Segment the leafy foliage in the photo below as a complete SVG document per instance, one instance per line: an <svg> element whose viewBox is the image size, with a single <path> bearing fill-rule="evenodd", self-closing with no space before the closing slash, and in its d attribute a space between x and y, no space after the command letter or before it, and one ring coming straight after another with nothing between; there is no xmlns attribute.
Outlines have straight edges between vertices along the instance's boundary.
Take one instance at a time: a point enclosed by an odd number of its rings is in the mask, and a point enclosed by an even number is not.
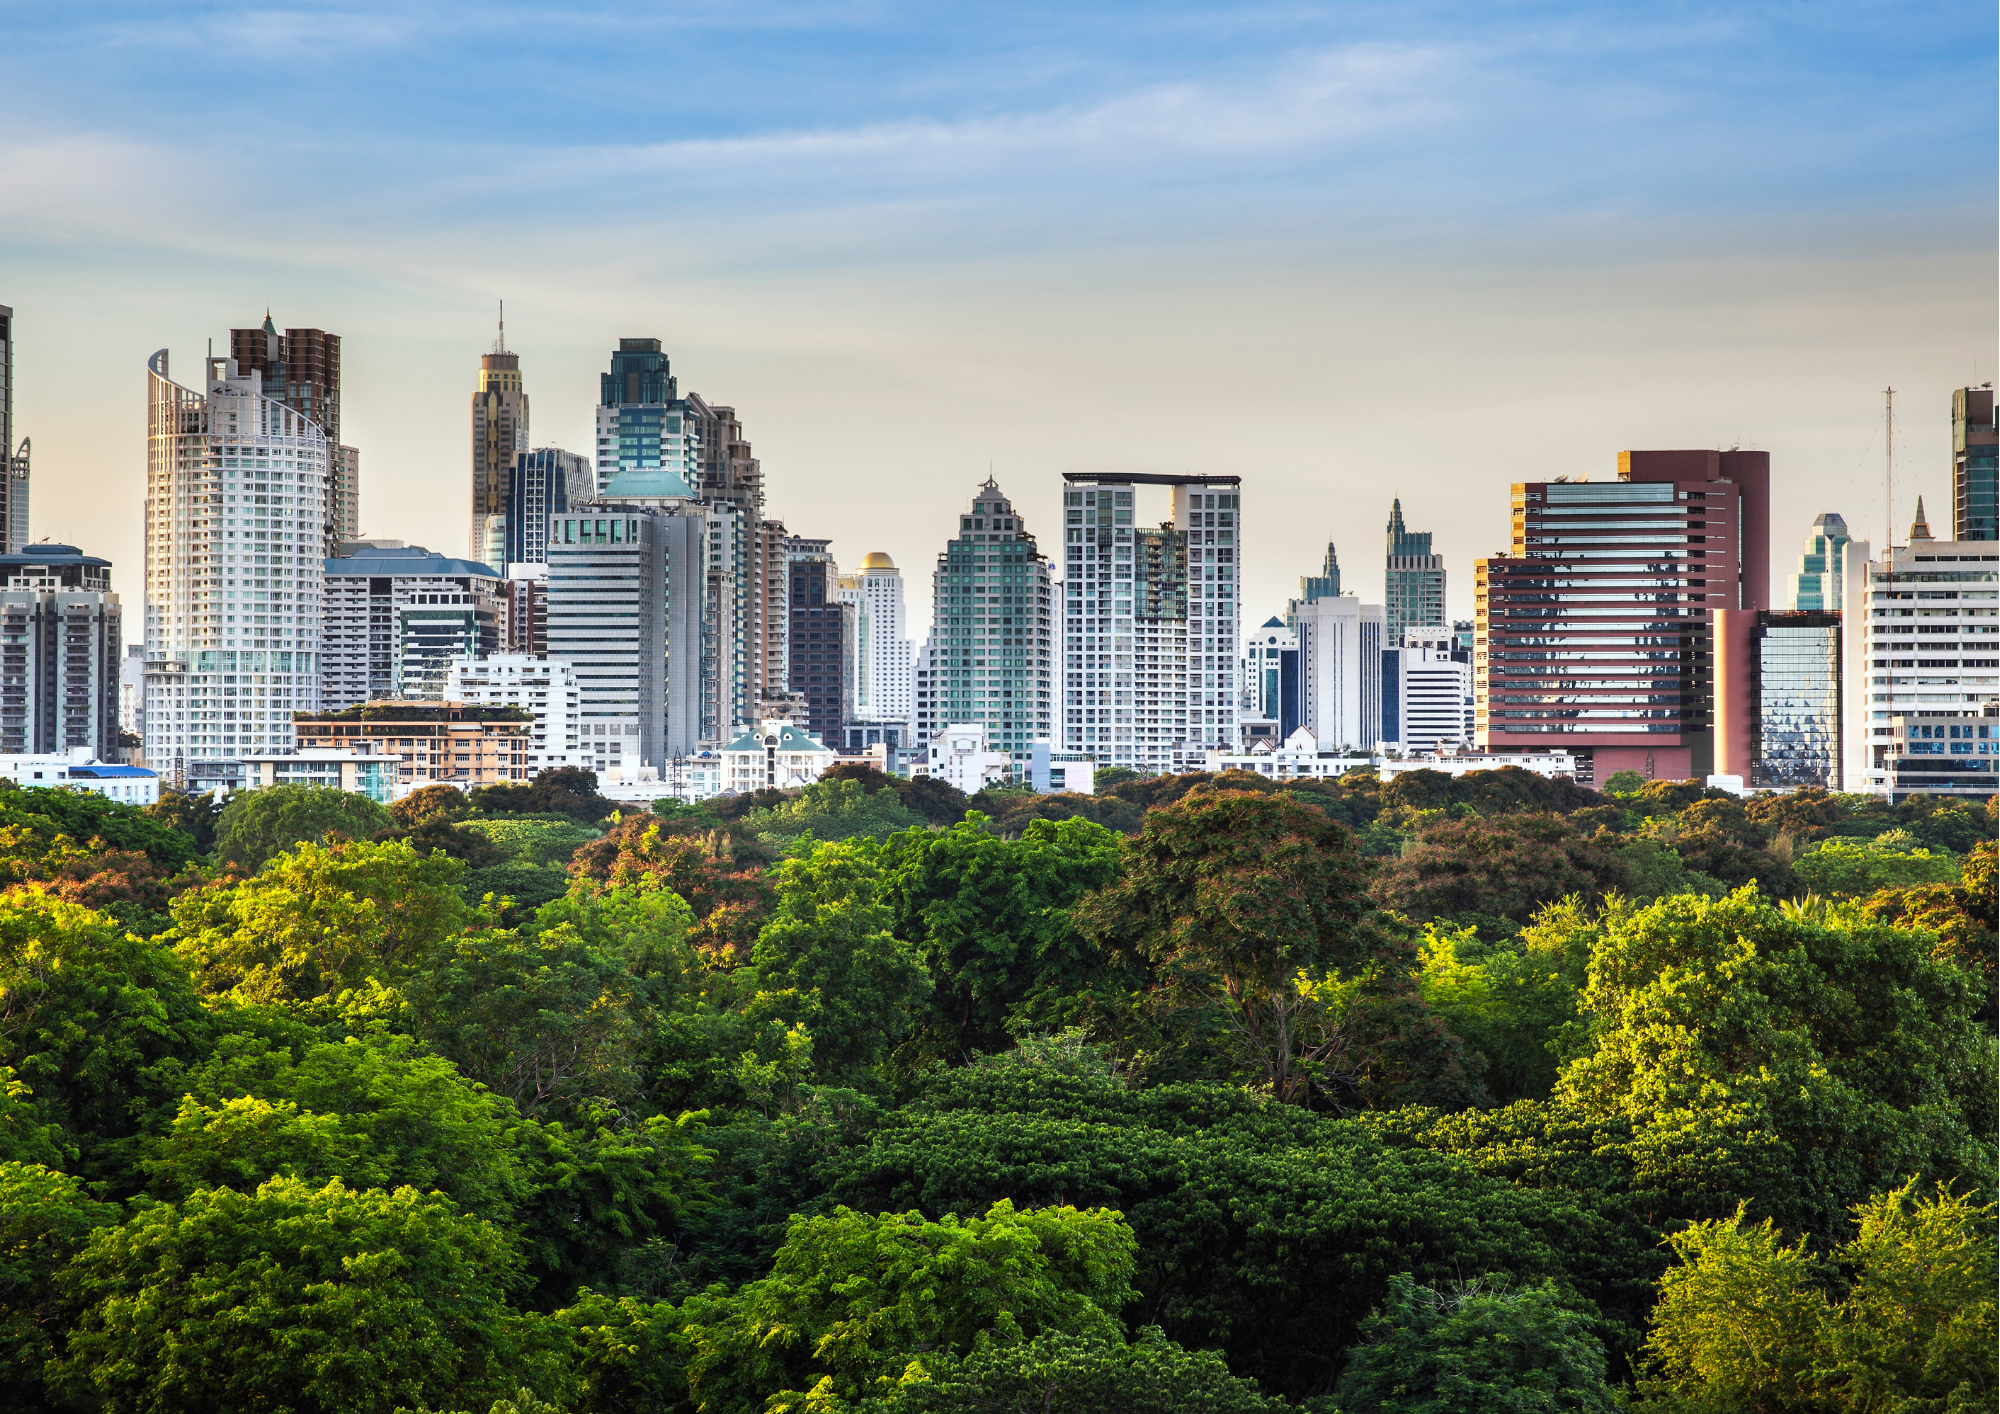
<svg viewBox="0 0 2000 1414"><path fill-rule="evenodd" d="M1795 868L1802 882L1815 893L1829 897L1862 898L1882 889L1955 882L1959 872L1959 860L1948 852L1935 852L1921 847L1907 830L1894 830L1867 841L1830 838L1796 860Z"/></svg>
<svg viewBox="0 0 2000 1414"><path fill-rule="evenodd" d="M302 843L320 844L331 835L344 840L365 840L396 824L386 809L361 795L326 786L278 785L261 790L238 793L223 810L217 825L216 852L221 859L255 871L276 856Z"/></svg>
<svg viewBox="0 0 2000 1414"><path fill-rule="evenodd" d="M596 773L577 767L557 767L540 771L533 782L526 784L499 783L474 789L467 797L471 806L485 816L522 815L526 816L563 815L585 826L593 826L619 810L617 804L597 794Z"/></svg>

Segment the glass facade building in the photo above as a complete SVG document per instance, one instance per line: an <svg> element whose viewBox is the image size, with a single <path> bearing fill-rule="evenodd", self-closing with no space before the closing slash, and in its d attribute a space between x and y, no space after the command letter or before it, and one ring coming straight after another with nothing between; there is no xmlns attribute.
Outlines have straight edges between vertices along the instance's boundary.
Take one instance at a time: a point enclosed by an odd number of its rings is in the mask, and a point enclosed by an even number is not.
<svg viewBox="0 0 2000 1414"><path fill-rule="evenodd" d="M1752 692L1755 716L1751 739L1751 786L1778 788L1812 786L1841 790L1842 683L1841 678L1841 618L1838 612L1805 611L1777 612L1759 612L1750 638L1755 677Z"/></svg>
<svg viewBox="0 0 2000 1414"><path fill-rule="evenodd" d="M2000 538L2000 464L1996 464L1996 455L2000 455L2000 427L1996 427L1994 392L1991 385L1956 390L1953 399L1954 494L1953 539L1957 541L1991 541Z"/></svg>
<svg viewBox="0 0 2000 1414"><path fill-rule="evenodd" d="M1649 779L1694 779L1713 771L1711 610L1767 607L1769 454L1756 452L1621 452L1619 481L1522 483L1512 487L1512 553L1476 562L1475 715L1479 746L1492 752L1567 750L1576 755L1580 782L1590 785L1628 768Z"/></svg>
<svg viewBox="0 0 2000 1414"><path fill-rule="evenodd" d="M1053 625L1054 588L1050 564L1010 501L990 477L980 488L934 568L934 622L930 684L936 728L983 723L990 750L1007 752L1018 774L1028 770L1033 742L1049 742L1054 712Z"/></svg>
<svg viewBox="0 0 2000 1414"><path fill-rule="evenodd" d="M520 563L546 563L549 517L567 513L591 499L595 489L590 458L550 446L519 453L507 492L502 566Z"/></svg>
<svg viewBox="0 0 2000 1414"><path fill-rule="evenodd" d="M1843 562L1850 535L1843 517L1834 512L1818 516L1809 531L1791 583L1791 609L1805 611L1837 611L1841 608Z"/></svg>
<svg viewBox="0 0 2000 1414"><path fill-rule="evenodd" d="M831 749L839 749L847 721L855 715L855 662L860 647L857 607L839 597L839 569L829 551L829 540L789 536L785 542L789 589L789 688L804 698L809 712L809 730Z"/></svg>
<svg viewBox="0 0 2000 1414"><path fill-rule="evenodd" d="M619 471L637 470L667 471L680 478L688 496L699 474L699 428L681 398L660 340L653 338L625 338L613 354L610 369L600 375L600 400L596 418L596 476L600 495Z"/></svg>
<svg viewBox="0 0 2000 1414"><path fill-rule="evenodd" d="M1399 498L1395 499L1387 529L1387 555L1385 567L1385 635L1387 644L1401 646L1405 629L1445 624L1445 571L1443 557L1432 553L1432 534L1406 531Z"/></svg>

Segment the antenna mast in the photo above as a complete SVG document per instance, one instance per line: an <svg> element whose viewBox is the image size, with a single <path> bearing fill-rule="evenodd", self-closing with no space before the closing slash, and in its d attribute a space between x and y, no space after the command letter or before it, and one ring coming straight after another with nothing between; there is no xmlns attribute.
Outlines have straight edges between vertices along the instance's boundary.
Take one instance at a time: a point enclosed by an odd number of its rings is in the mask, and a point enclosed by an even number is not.
<svg viewBox="0 0 2000 1414"><path fill-rule="evenodd" d="M498 335L495 342L494 353L507 353L505 337L504 312L504 298L498 302L499 313L498 324Z"/></svg>
<svg viewBox="0 0 2000 1414"><path fill-rule="evenodd" d="M1894 541L1893 495L1893 387L1885 387L1885 516L1886 524L1885 547L1892 546Z"/></svg>

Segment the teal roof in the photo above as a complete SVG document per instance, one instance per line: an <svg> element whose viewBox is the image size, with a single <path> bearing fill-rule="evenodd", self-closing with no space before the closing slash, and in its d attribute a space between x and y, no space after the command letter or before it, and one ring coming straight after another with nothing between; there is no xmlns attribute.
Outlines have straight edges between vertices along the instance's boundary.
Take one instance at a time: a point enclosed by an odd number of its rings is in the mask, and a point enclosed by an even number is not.
<svg viewBox="0 0 2000 1414"><path fill-rule="evenodd" d="M1275 615L1265 621L1262 627L1269 628L1284 628L1285 625L1281 619Z"/></svg>
<svg viewBox="0 0 2000 1414"><path fill-rule="evenodd" d="M599 499L609 501L644 498L691 498L694 493L683 478L673 471L662 468L627 468L613 475Z"/></svg>
<svg viewBox="0 0 2000 1414"><path fill-rule="evenodd" d="M791 724L787 724L780 729L777 750L827 750L819 738ZM755 751L764 749L764 731L760 728L745 731L723 749L729 751Z"/></svg>

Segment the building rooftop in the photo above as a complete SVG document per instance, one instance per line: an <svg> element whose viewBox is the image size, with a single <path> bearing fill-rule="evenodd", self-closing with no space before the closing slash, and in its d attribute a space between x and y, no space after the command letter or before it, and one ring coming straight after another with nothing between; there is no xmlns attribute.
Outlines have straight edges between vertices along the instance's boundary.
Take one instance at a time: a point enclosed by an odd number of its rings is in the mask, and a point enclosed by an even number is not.
<svg viewBox="0 0 2000 1414"><path fill-rule="evenodd" d="M78 564L107 568L111 568L111 562L98 557L85 555L77 546L44 542L27 545L19 553L0 555L0 567L19 567L58 564Z"/></svg>
<svg viewBox="0 0 2000 1414"><path fill-rule="evenodd" d="M434 577L473 576L497 579L502 578L494 569L482 563L450 557L416 546L395 548L383 547L357 548L353 555L324 560L324 574L332 576L407 577L424 576Z"/></svg>
<svg viewBox="0 0 2000 1414"><path fill-rule="evenodd" d="M863 571L874 570L895 570L896 566L890 556L885 552L869 552L863 559L860 567Z"/></svg>
<svg viewBox="0 0 2000 1414"><path fill-rule="evenodd" d="M694 493L679 473L663 468L624 469L613 475L599 499L607 501L671 498L691 498Z"/></svg>

